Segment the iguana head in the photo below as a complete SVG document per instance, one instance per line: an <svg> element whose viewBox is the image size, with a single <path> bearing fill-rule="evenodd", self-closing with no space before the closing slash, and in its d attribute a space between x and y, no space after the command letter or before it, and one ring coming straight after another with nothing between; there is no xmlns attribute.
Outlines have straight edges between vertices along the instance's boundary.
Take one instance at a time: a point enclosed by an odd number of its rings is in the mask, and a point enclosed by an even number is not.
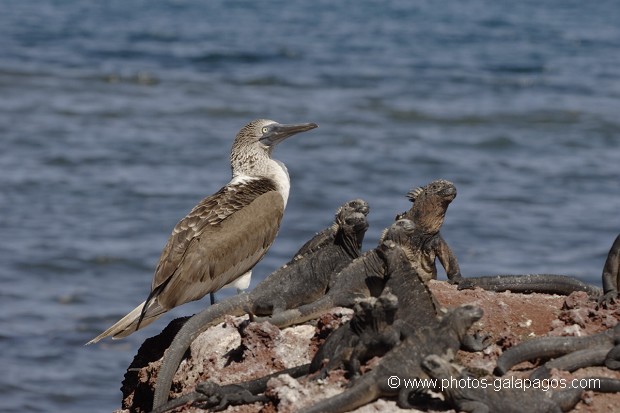
<svg viewBox="0 0 620 413"><path fill-rule="evenodd" d="M337 238L339 233L350 252L355 256L359 255L361 248L364 236L369 225L366 215L360 212L356 212L353 208L345 207L340 209L336 217L336 223L338 227L336 234Z"/></svg>
<svg viewBox="0 0 620 413"><path fill-rule="evenodd" d="M448 207L457 195L457 191L455 186L452 182L445 180L435 180L425 186L411 190L407 196L413 203L411 209L403 215L403 218L408 218L412 220L418 229L426 233L434 233L438 232L443 224Z"/></svg>
<svg viewBox="0 0 620 413"><path fill-rule="evenodd" d="M390 324L394 321L394 317L398 308L398 298L393 294L389 292L385 292L377 298L374 297L364 298L357 301L353 308L354 314L352 322L376 326L377 323L384 322Z"/></svg>
<svg viewBox="0 0 620 413"><path fill-rule="evenodd" d="M343 204L343 207L347 207L352 209L356 212L359 212L365 215L368 215L369 211L369 207L368 202L362 199L354 199Z"/></svg>
<svg viewBox="0 0 620 413"><path fill-rule="evenodd" d="M481 319L484 313L481 307L469 304L465 304L451 310L441 321L441 325L455 332L460 337L464 337L469 329L473 324Z"/></svg>
<svg viewBox="0 0 620 413"><path fill-rule="evenodd" d="M379 246L386 241L393 241L397 244L402 245L408 245L408 240L413 234L415 230L415 225L411 220L407 219L399 219L383 231L379 241Z"/></svg>
<svg viewBox="0 0 620 413"><path fill-rule="evenodd" d="M464 304L452 310L453 318L461 320L466 323L472 324L475 322L480 320L484 314L483 310L481 307L471 304Z"/></svg>
<svg viewBox="0 0 620 413"><path fill-rule="evenodd" d="M432 354L426 357L425 357L421 364L422 369L432 378L436 379L440 379L453 377L457 377L461 374L461 369L459 369L452 363L439 355L435 354Z"/></svg>
<svg viewBox="0 0 620 413"><path fill-rule="evenodd" d="M450 361L446 358L436 354L432 354L425 357L420 364L422 369L431 379L440 380L446 379L449 380L453 379L458 380L462 379L473 378L465 368ZM454 402L454 400L468 400L468 387L466 386L451 385L445 386L441 385L441 392Z"/></svg>
<svg viewBox="0 0 620 413"><path fill-rule="evenodd" d="M333 231L337 231L340 224L345 222L346 218L355 212L361 213L365 216L367 216L369 212L369 205L365 200L361 199L355 199L344 203L340 206L336 212L335 216L335 220L332 226Z"/></svg>

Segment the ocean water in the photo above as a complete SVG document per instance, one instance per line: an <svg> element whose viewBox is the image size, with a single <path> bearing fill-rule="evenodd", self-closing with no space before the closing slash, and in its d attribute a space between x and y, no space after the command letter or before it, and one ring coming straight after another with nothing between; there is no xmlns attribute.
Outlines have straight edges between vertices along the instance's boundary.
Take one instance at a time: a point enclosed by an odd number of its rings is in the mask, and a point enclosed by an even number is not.
<svg viewBox="0 0 620 413"><path fill-rule="evenodd" d="M550 272L573 275L600 285L601 270L610 245L620 230L620 3L611 1L512 2L483 0L467 2L385 1L136 1L0 1L0 368L0 412L109 412L120 406L120 384L125 370L143 339L158 333L173 317L190 314L207 305L207 300L184 305L160 321L126 339L87 347L83 344L132 309L147 297L155 264L172 228L201 198L218 190L230 177L228 158L233 135L249 120L265 117L282 122L317 122L319 129L290 139L275 150L275 157L287 164L292 183L288 207L276 242L254 271L253 286L288 259L313 234L329 224L338 205L357 196L371 203L370 224L363 249L372 248L395 214L409 208L406 191L439 178L452 180L459 189L441 232L458 256L464 276L500 273Z"/></svg>

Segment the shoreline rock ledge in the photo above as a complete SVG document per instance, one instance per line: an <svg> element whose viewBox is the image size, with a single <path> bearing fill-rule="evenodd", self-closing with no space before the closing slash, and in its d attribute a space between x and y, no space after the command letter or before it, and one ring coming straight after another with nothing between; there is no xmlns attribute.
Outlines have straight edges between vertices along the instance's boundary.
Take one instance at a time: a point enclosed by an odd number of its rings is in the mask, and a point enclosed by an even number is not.
<svg viewBox="0 0 620 413"><path fill-rule="evenodd" d="M314 354L327 335L350 317L353 310L336 307L316 321L281 330L267 323L249 323L247 317L227 317L225 321L210 328L197 338L188 351L175 376L172 389L175 397L193 390L197 382L208 380L221 384L230 384L253 379L287 368L310 362ZM432 280L429 285L440 305L449 308L468 303L480 305L486 314L472 329L491 335L494 344L482 352L470 353L459 351L456 358L460 363L478 372L492 374L498 356L507 348L534 337L551 336L590 335L607 329L620 322L620 303L601 309L581 291L567 296L540 294L515 294L508 292L497 293L478 289L457 291L456 287L445 282ZM121 408L114 413L149 412L153 398L153 390L163 353L188 317L175 319L157 336L145 340L128 369L122 384L123 399ZM317 401L341 392L348 386L344 371L334 371L324 380L297 380L283 374L270 380L267 393L271 402L229 407L223 411L245 413L294 412ZM620 394L606 394L586 392L582 402L577 405L575 411L588 413L610 411L620 404ZM590 367L571 373L553 370L553 377L570 379L591 376L600 376L620 379L620 372L601 367ZM382 399L354 411L359 413L401 411L393 400ZM527 362L515 367L509 374L526 378L537 365ZM174 412L199 412L204 410L187 405L179 408ZM366 368L371 368L375 360L371 360ZM431 411L439 412L438 407L434 405Z"/></svg>

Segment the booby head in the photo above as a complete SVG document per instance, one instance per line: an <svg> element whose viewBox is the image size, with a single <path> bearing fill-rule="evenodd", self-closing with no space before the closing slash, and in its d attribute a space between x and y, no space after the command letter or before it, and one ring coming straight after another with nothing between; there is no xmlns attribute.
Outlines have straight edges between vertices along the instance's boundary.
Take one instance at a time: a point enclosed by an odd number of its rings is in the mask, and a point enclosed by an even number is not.
<svg viewBox="0 0 620 413"><path fill-rule="evenodd" d="M276 122L268 120L259 120L256 128L260 130L261 136L258 140L264 145L271 149L287 138L296 134L316 128L318 125L314 123L288 124L280 124Z"/></svg>
<svg viewBox="0 0 620 413"><path fill-rule="evenodd" d="M251 167L262 159L271 158L271 154L276 145L287 138L299 133L311 130L319 126L314 123L286 124L281 124L272 120L262 119L257 119L244 126L237 134L232 147L231 154L231 165L233 168L233 172Z"/></svg>

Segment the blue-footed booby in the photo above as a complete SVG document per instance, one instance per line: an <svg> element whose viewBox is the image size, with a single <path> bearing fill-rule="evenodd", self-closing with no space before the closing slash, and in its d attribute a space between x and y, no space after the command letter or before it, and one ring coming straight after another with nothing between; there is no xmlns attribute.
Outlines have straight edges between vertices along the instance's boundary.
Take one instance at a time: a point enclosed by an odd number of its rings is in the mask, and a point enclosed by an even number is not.
<svg viewBox="0 0 620 413"><path fill-rule="evenodd" d="M290 136L316 128L315 123L289 124L280 124L271 120L258 119L249 123L238 132L233 144L230 157L232 180L217 192L205 198L188 213L174 228L161 254L154 276L150 293L147 299L115 324L87 344L95 343L105 337L122 338L149 324L169 310L182 304L199 299L228 285L244 290L249 286L252 268L262 259L276 237L289 195L290 183L288 172L284 164L271 158L272 152L276 145Z"/></svg>

